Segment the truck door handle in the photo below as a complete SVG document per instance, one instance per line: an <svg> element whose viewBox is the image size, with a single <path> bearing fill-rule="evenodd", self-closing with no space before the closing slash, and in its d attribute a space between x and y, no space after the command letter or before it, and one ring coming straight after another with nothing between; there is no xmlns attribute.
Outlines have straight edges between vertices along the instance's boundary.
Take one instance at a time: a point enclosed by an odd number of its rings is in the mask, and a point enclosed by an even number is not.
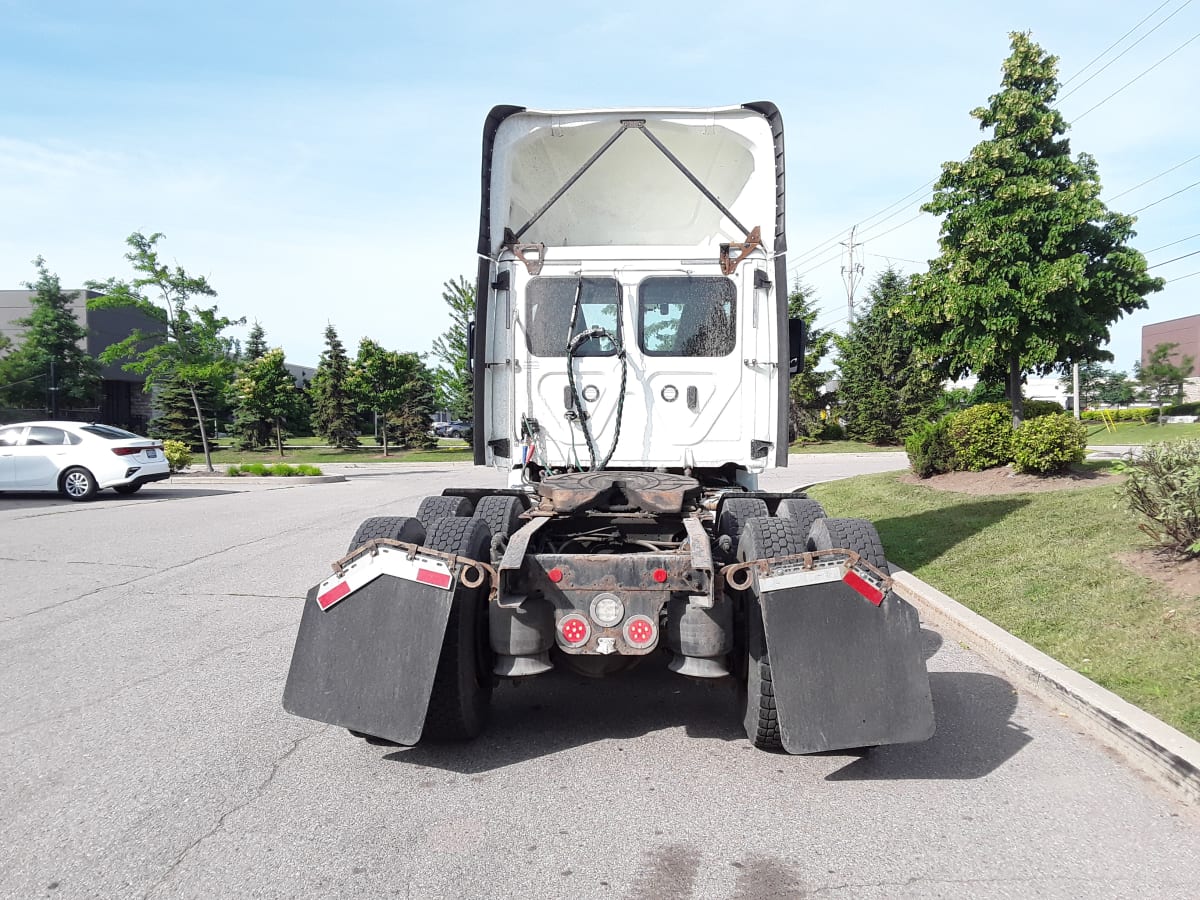
<svg viewBox="0 0 1200 900"><path fill-rule="evenodd" d="M694 386L688 386L686 390L686 398L687 405L690 411L695 412L698 410L698 389Z"/></svg>

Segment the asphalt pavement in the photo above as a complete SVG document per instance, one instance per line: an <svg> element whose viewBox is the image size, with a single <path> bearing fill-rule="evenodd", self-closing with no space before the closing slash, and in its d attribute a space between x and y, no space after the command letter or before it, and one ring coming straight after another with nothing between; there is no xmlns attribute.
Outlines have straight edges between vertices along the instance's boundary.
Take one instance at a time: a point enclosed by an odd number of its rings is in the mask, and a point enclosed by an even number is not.
<svg viewBox="0 0 1200 900"><path fill-rule="evenodd" d="M1125 765L1071 716L1055 710L931 627L925 630L938 730L928 742L852 755L781 756L751 749L742 733L733 689L683 680L655 662L613 679L589 680L559 672L496 691L489 730L472 744L392 749L369 746L339 729L288 716L279 703L305 591L327 573L362 517L413 512L421 497L452 485L496 485L499 476L467 465L410 465L347 472L347 482L306 486L161 483L129 498L106 494L86 505L49 498L0 496L0 570L6 590L0 623L0 897L615 897L619 898L912 897L1194 897L1200 894L1200 814ZM887 454L803 457L801 466L765 479L774 489L902 465Z"/></svg>

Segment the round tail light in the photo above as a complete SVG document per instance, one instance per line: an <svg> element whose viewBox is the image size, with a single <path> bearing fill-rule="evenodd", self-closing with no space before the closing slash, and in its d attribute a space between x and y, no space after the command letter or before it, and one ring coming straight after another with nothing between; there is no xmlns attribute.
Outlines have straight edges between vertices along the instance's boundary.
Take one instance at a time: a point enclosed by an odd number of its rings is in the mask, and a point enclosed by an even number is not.
<svg viewBox="0 0 1200 900"><path fill-rule="evenodd" d="M653 645L657 639L658 629L654 622L648 617L644 615L635 615L628 619L623 629L625 641L631 646L640 649Z"/></svg>
<svg viewBox="0 0 1200 900"><path fill-rule="evenodd" d="M587 621L581 614L568 614L560 619L558 623L558 633L559 641L566 647L575 648L581 646L587 642L590 636L590 627Z"/></svg>

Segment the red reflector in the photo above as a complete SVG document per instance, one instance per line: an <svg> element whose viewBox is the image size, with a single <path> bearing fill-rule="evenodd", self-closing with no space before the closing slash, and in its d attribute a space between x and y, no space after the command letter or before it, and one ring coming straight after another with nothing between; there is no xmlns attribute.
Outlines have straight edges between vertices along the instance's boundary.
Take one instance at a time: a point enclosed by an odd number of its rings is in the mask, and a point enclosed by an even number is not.
<svg viewBox="0 0 1200 900"><path fill-rule="evenodd" d="M854 570L849 570L843 578L844 582L873 604L879 607L884 597L884 592L857 574Z"/></svg>
<svg viewBox="0 0 1200 900"><path fill-rule="evenodd" d="M656 639L656 628L653 622L646 616L640 615L631 617L627 622L624 631L626 641L631 645L637 647L646 647Z"/></svg>
<svg viewBox="0 0 1200 900"><path fill-rule="evenodd" d="M562 570L556 567L548 571L547 574L549 578L553 583L557 583L561 582L564 576Z"/></svg>
<svg viewBox="0 0 1200 900"><path fill-rule="evenodd" d="M120 456L135 455L140 452L141 448L127 447L118 447L112 448L112 452L116 455Z"/></svg>
<svg viewBox="0 0 1200 900"><path fill-rule="evenodd" d="M568 646L573 647L581 645L587 641L590 633L589 625L583 617L577 614L562 617L558 626L562 642Z"/></svg>
<svg viewBox="0 0 1200 900"><path fill-rule="evenodd" d="M661 584L667 581L668 575L667 571L661 568L657 568L653 571L652 576L654 581Z"/></svg>
<svg viewBox="0 0 1200 900"><path fill-rule="evenodd" d="M423 568L419 568L416 574L415 580L420 583L432 585L441 588L449 588L452 580L449 574Z"/></svg>
<svg viewBox="0 0 1200 900"><path fill-rule="evenodd" d="M320 609L326 610L350 593L350 588L347 582L342 581L323 594L318 595L317 600Z"/></svg>

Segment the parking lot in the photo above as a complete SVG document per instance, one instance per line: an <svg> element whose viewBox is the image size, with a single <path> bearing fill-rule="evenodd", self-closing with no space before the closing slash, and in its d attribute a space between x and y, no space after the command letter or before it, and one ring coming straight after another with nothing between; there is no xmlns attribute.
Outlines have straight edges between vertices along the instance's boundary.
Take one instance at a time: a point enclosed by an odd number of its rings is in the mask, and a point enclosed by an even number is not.
<svg viewBox="0 0 1200 900"><path fill-rule="evenodd" d="M284 714L280 698L305 591L322 578L364 516L412 513L421 497L452 485L495 485L496 474L467 464L347 469L347 482L304 486L174 479L125 498L106 493L82 505L53 497L0 495L0 565L6 597L0 611L0 836L7 848L0 869L0 896L22 897L398 896L403 897L1195 897L1200 883L1200 815L1129 769L1074 721L1026 694L968 650L925 630L938 730L929 742L854 755L780 756L753 750L743 736L732 688L680 679L657 660L623 676L595 681L560 672L495 691L490 729L473 744L402 749L369 746L341 730ZM771 478L782 487L895 464L886 453L873 459L818 458Z"/></svg>

